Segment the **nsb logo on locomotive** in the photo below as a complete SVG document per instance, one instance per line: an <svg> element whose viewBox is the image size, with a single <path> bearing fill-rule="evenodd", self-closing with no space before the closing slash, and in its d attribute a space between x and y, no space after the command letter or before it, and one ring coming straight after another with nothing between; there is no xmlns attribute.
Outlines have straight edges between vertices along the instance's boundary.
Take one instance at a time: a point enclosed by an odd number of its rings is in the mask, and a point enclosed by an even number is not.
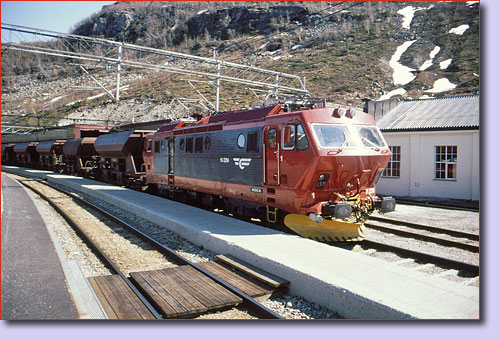
<svg viewBox="0 0 500 339"><path fill-rule="evenodd" d="M236 166L243 170L244 168L249 166L252 159L250 158L233 158L233 160Z"/></svg>

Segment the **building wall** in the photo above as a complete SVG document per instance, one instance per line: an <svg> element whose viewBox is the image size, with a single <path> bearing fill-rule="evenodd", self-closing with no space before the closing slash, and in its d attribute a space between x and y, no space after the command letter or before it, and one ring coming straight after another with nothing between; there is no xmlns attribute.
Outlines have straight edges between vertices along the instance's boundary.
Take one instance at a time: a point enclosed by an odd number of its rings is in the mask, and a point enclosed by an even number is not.
<svg viewBox="0 0 500 339"><path fill-rule="evenodd" d="M474 200L479 200L479 131L465 131L418 132L393 132L383 133L389 146L401 146L400 178L381 178L377 186L377 192L383 195L448 198ZM457 174L455 180L447 180L435 179L435 146L457 146Z"/></svg>

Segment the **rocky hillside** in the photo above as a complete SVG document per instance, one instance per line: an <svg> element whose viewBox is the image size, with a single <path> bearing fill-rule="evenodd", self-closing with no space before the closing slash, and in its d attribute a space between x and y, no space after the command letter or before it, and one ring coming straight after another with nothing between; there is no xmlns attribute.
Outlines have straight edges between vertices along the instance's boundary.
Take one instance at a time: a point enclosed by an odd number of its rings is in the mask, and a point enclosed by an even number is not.
<svg viewBox="0 0 500 339"><path fill-rule="evenodd" d="M208 57L216 48L219 58L306 77L308 88L313 96L348 105L363 106L363 101L396 98L415 98L469 94L479 92L479 4L475 2L376 2L116 2L74 26L72 34L99 37L150 47L173 50ZM2 111L17 114L40 114L118 120L149 120L186 114L185 105L175 105L175 98L199 95L177 76L165 73L152 73L140 70L128 70L122 75L126 86L120 105L113 103L97 89L90 79L81 76L79 69L53 57L26 55L2 50ZM245 107L257 99L230 86L222 89L222 111ZM109 89L113 86L114 73L101 71L97 74ZM199 91L211 101L215 95L214 88L200 86Z"/></svg>

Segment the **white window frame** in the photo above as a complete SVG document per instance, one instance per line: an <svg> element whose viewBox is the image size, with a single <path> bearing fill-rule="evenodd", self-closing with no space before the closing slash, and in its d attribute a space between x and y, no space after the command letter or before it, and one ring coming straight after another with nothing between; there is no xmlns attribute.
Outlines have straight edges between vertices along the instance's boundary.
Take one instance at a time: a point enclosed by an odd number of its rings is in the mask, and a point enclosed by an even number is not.
<svg viewBox="0 0 500 339"><path fill-rule="evenodd" d="M400 145L394 146L388 146L392 153L392 155L382 175L383 178L400 178L401 174L401 147ZM398 164L398 169L399 175L394 175L393 170L393 164ZM396 148L398 149L398 152L395 152ZM397 157L400 160L396 160Z"/></svg>
<svg viewBox="0 0 500 339"><path fill-rule="evenodd" d="M457 181L457 174L458 152L458 145L435 145L434 150L435 157L434 160L435 165L434 168L434 180ZM438 165L444 165L444 170L445 178L437 177ZM454 177L448 177L449 167L450 165L455 166ZM452 152L448 152L448 147L452 147ZM436 158L439 153L440 155L440 160L437 160ZM444 147L444 161L442 158L443 153L442 151ZM438 147L440 148L440 152L438 153ZM455 158L453 158L453 153L455 154ZM455 152L453 152L453 148L455 148Z"/></svg>

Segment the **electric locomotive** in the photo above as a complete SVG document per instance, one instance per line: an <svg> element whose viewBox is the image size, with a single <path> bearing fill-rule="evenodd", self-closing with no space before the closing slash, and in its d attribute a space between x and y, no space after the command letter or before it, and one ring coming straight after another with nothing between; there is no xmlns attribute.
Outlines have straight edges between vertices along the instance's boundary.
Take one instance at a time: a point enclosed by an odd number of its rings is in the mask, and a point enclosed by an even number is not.
<svg viewBox="0 0 500 339"><path fill-rule="evenodd" d="M299 235L321 241L345 241L362 240L364 236L364 222L373 211L378 209L385 213L394 210L396 201L392 198L379 199L375 193L375 186L391 156L391 152L387 146L371 115L351 109L337 108L304 109L293 112L285 112L280 105L270 107L208 116L189 126L182 122L172 123L147 136L143 155L146 174L146 185L154 188L159 194L184 200L193 200L212 208L221 207L239 217L260 219L269 224L283 224Z"/></svg>

